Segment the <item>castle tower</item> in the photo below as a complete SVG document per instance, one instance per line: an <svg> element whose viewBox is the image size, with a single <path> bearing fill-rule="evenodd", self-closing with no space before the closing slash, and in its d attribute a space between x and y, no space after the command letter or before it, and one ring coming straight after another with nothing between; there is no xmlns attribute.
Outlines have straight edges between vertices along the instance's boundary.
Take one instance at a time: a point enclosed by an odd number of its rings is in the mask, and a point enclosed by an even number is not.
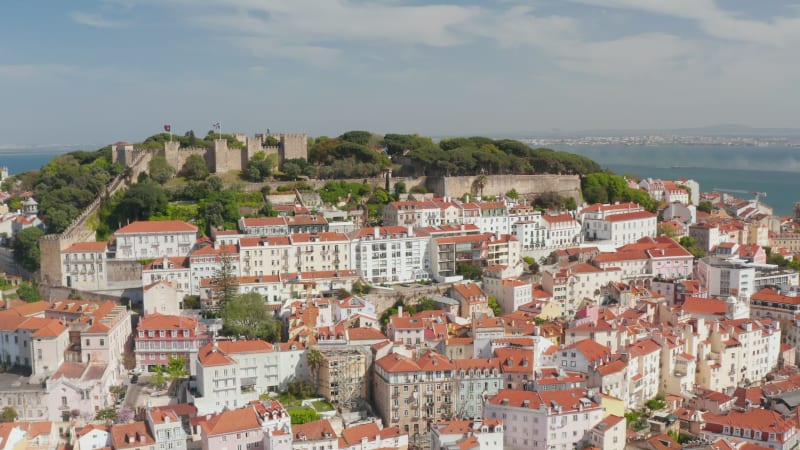
<svg viewBox="0 0 800 450"><path fill-rule="evenodd" d="M124 167L128 167L132 164L134 147L133 145L126 142L121 141L112 145L112 149L114 154L114 162L119 164Z"/></svg>
<svg viewBox="0 0 800 450"><path fill-rule="evenodd" d="M228 147L227 139L215 139L212 157L213 162L212 166L215 173L224 173L231 170L230 157L231 156Z"/></svg>
<svg viewBox="0 0 800 450"><path fill-rule="evenodd" d="M300 134L280 134L276 136L280 142L280 151L279 155L281 163L288 159L307 159L308 155L308 136L304 133Z"/></svg>

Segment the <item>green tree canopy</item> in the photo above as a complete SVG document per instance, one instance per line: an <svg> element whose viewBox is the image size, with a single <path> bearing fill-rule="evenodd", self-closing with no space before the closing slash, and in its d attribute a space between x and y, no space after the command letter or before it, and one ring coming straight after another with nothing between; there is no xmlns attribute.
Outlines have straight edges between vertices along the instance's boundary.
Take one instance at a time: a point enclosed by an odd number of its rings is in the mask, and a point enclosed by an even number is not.
<svg viewBox="0 0 800 450"><path fill-rule="evenodd" d="M492 295L488 295L488 305L489 307L492 311L495 317L499 317L501 313L501 308L498 301L496 297Z"/></svg>
<svg viewBox="0 0 800 450"><path fill-rule="evenodd" d="M265 152L261 151L255 154L250 160L242 173L245 179L255 182L260 182L272 175L274 169L277 164L277 156L274 154L267 155Z"/></svg>
<svg viewBox="0 0 800 450"><path fill-rule="evenodd" d="M249 339L261 339L273 342L280 337L281 325L272 313L267 307L262 296L254 292L236 296L223 305L221 312L223 323L223 333L235 336L243 335Z"/></svg>
<svg viewBox="0 0 800 450"><path fill-rule="evenodd" d="M689 236L680 237L679 244L683 247L688 251L696 258L701 258L707 255L706 254L705 251L697 245L695 239Z"/></svg>
<svg viewBox="0 0 800 450"><path fill-rule="evenodd" d="M655 211L656 205L652 198L645 192L641 190L628 187L626 180L621 176L606 172L600 172L587 175L582 179L582 193L585 200L590 203L636 202L649 211Z"/></svg>
<svg viewBox="0 0 800 450"><path fill-rule="evenodd" d="M29 227L17 233L13 241L13 255L15 260L25 269L30 272L34 272L39 269L40 259L39 238L44 234L42 230L36 227Z"/></svg>
<svg viewBox="0 0 800 450"><path fill-rule="evenodd" d="M462 276L466 279L474 280L478 280L482 278L483 271L482 268L476 265L464 263L459 263L457 269L457 274Z"/></svg>
<svg viewBox="0 0 800 450"><path fill-rule="evenodd" d="M167 162L166 158L159 156L155 156L148 162L148 171L151 178L160 184L163 184L171 178L175 173L175 169Z"/></svg>
<svg viewBox="0 0 800 450"><path fill-rule="evenodd" d="M19 416L18 412L16 410L13 406L5 406L0 413L0 422L12 422L16 421Z"/></svg>
<svg viewBox="0 0 800 450"><path fill-rule="evenodd" d="M698 207L697 205L697 210L702 212L711 213L713 209L713 204L709 201L700 201Z"/></svg>
<svg viewBox="0 0 800 450"><path fill-rule="evenodd" d="M372 133L365 131L355 130L357 131L350 131L346 132L340 136L342 140L356 144L365 146L368 145L372 137Z"/></svg>
<svg viewBox="0 0 800 450"><path fill-rule="evenodd" d="M153 215L166 213L167 206L168 202L166 192L160 185L151 180L146 180L142 182L133 184L125 193L118 207L118 217L122 222L140 220L147 220Z"/></svg>
<svg viewBox="0 0 800 450"><path fill-rule="evenodd" d="M189 156L178 174L186 179L198 181L203 180L208 177L209 171L204 158L200 155L194 154Z"/></svg>

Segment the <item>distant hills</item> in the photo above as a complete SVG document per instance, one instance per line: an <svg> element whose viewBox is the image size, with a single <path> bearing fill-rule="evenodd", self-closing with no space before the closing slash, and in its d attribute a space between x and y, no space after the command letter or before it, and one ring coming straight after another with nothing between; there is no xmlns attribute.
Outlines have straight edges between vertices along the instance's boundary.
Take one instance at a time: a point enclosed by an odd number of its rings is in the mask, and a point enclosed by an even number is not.
<svg viewBox="0 0 800 450"><path fill-rule="evenodd" d="M660 135L693 136L720 136L753 137L800 138L800 128L760 128L737 124L720 124L703 127L666 129L601 129L569 131L565 130L554 130L537 132L521 133L513 137L565 138L589 136L606 136L610 137L633 136Z"/></svg>

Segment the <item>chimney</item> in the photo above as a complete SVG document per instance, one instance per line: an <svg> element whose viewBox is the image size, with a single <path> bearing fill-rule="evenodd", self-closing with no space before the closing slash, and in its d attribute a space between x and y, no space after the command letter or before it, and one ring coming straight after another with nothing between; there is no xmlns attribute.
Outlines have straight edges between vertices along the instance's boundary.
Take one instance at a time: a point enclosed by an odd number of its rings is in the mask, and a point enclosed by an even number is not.
<svg viewBox="0 0 800 450"><path fill-rule="evenodd" d="M374 238L377 239L380 237L380 228L377 226L375 226L374 229Z"/></svg>
<svg viewBox="0 0 800 450"><path fill-rule="evenodd" d="M414 236L413 229L412 225L408 225L407 228L407 233L408 237L412 237Z"/></svg>
<svg viewBox="0 0 800 450"><path fill-rule="evenodd" d="M398 312L397 310L398 317L402 317L403 315L403 306L401 305L399 306L398 307Z"/></svg>

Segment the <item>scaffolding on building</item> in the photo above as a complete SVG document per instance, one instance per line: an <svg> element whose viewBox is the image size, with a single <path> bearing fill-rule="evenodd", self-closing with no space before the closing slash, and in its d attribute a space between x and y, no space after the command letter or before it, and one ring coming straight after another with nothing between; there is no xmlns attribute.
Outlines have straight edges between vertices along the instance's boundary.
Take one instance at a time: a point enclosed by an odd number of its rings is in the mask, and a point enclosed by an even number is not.
<svg viewBox="0 0 800 450"><path fill-rule="evenodd" d="M327 395L329 402L342 410L351 410L361 408L365 400L369 359L366 350L362 348L320 348L327 368L327 380L321 380L323 393Z"/></svg>

